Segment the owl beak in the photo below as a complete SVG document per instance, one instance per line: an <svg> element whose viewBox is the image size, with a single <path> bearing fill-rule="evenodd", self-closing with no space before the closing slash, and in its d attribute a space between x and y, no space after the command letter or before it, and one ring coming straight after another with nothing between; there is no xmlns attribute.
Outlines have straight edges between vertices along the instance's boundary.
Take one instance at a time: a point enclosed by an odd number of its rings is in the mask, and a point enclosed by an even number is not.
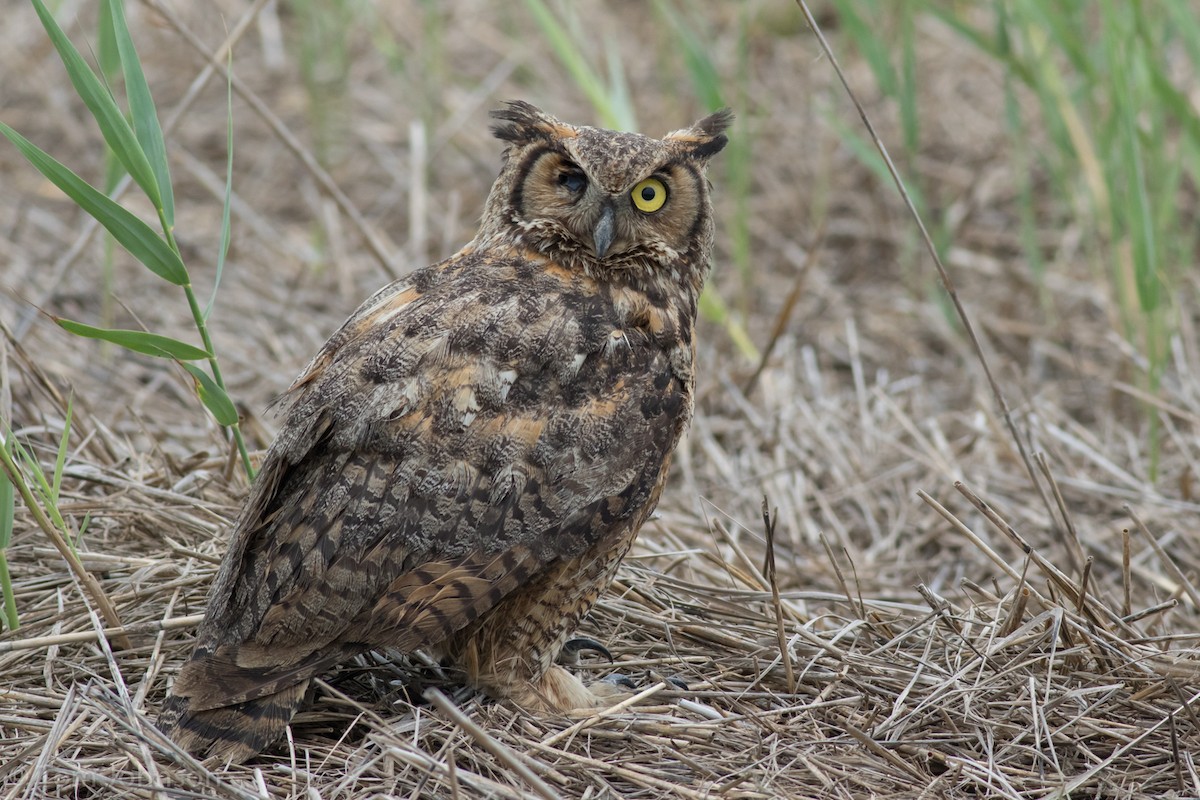
<svg viewBox="0 0 1200 800"><path fill-rule="evenodd" d="M615 235L615 216L613 207L611 203L606 202L603 206L600 218L594 230L594 250L598 259L602 259L612 243Z"/></svg>

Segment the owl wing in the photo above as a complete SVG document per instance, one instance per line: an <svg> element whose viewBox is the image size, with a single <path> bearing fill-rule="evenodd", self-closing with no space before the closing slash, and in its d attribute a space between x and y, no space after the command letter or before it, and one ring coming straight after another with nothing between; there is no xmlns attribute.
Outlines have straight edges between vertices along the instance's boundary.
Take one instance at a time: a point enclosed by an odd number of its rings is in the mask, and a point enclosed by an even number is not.
<svg viewBox="0 0 1200 800"><path fill-rule="evenodd" d="M396 283L367 302L329 342L293 387L288 423L269 452L216 583L193 658L180 673L173 694L187 697L191 712L241 703L280 691L370 647L386 646L409 650L437 643L473 621L554 560L572 557L606 537L628 529L632 516L646 513L689 409L684 390L665 353L628 331L617 338L596 299L547 286L513 301L494 291L498 272L488 283L454 272ZM511 296L513 283L500 280L500 289Z"/></svg>

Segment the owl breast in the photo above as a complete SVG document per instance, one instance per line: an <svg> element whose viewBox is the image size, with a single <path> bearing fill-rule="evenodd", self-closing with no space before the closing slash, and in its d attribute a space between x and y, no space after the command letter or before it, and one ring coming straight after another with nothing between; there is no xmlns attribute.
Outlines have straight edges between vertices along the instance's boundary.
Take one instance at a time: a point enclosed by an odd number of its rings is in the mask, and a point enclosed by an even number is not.
<svg viewBox="0 0 1200 800"><path fill-rule="evenodd" d="M496 547L538 542L538 535L556 515L634 486L622 503L631 510L643 501L690 416L692 391L690 365L690 330L669 307L656 305L635 290L605 285L554 266L543 257L527 252L464 256L421 271L374 308L370 304L346 325L359 333L325 364L322 378L304 385L289 417L289 435L332 413L337 449L374 452L395 460L386 504L401 516L422 514L430 518L411 520L413 530L441 530L454 515ZM446 542L439 552L453 557L477 545L472 536ZM358 535L382 536L366 518L357 525ZM616 458L616 450L637 447L636 458ZM582 537L567 553L583 548L591 537ZM393 313L392 303L404 303L403 313ZM514 286L533 286L534 290L514 292ZM537 508L521 507L532 498Z"/></svg>

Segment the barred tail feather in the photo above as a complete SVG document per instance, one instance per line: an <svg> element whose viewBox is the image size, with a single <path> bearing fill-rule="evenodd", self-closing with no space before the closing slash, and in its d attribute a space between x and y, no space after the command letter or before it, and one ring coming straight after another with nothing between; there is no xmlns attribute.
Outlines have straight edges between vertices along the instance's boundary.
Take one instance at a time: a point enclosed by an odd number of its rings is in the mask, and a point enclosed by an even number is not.
<svg viewBox="0 0 1200 800"><path fill-rule="evenodd" d="M252 757L282 736L288 724L304 698L310 681L306 679L272 694L259 696L247 701L216 708L192 711L187 697L174 695L167 698L159 717L158 726L176 743L199 758L217 763L241 763Z"/></svg>

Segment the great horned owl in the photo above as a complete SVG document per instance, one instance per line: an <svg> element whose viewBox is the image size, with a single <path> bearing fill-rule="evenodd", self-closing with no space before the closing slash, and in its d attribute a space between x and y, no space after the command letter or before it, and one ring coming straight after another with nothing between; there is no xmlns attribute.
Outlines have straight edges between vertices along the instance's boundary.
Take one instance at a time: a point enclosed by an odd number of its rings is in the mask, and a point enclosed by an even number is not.
<svg viewBox="0 0 1200 800"><path fill-rule="evenodd" d="M563 123L525 102L513 102L495 113L494 135L507 143L503 167L489 195L478 235L456 255L387 285L367 300L327 342L283 397L290 410L235 525L192 655L178 673L159 723L178 743L199 755L240 762L281 736L313 677L369 648L424 649L460 667L471 685L539 714L611 704L610 693L586 687L554 658L606 586L661 494L672 453L693 411L696 307L709 267L714 230L705 165L724 146L732 114L723 110L660 139Z"/></svg>

